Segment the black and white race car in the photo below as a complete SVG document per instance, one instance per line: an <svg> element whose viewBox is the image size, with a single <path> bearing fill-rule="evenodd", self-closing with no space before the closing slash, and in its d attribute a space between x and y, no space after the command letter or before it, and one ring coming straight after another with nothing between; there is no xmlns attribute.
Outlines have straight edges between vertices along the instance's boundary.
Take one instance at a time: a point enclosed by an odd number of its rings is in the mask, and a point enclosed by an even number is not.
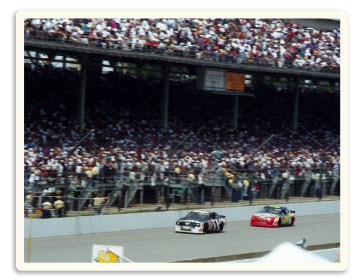
<svg viewBox="0 0 360 280"><path fill-rule="evenodd" d="M198 233L219 232L223 231L224 227L226 224L226 217L222 215L218 215L216 212L204 211L192 211L184 217L180 219L176 222L175 228L175 232Z"/></svg>

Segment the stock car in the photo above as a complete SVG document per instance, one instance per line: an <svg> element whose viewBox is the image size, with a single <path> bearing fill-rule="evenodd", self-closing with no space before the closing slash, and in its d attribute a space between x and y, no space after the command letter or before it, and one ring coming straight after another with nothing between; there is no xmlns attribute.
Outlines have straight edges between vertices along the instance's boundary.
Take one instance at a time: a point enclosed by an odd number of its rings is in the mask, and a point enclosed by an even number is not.
<svg viewBox="0 0 360 280"><path fill-rule="evenodd" d="M191 211L184 217L177 220L175 227L175 232L196 233L200 234L204 234L210 232L222 232L226 223L226 217L222 215L217 214L216 212L204 211Z"/></svg>
<svg viewBox="0 0 360 280"><path fill-rule="evenodd" d="M293 226L295 222L295 211L290 210L285 207L269 206L264 206L261 210L256 213L252 215L250 223L251 226L270 227Z"/></svg>

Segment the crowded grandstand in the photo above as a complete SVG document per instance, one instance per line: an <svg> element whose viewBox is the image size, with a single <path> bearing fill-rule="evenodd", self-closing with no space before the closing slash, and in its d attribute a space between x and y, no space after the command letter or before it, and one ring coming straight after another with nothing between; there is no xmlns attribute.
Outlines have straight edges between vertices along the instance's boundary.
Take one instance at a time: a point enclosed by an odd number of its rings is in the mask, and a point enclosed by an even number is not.
<svg viewBox="0 0 360 280"><path fill-rule="evenodd" d="M232 126L231 115L233 98L199 90L195 79L189 75L171 75L169 83L168 118L166 128L161 122L164 77L144 71L93 71L87 79L84 127L79 124L79 97L81 74L79 69L54 62L29 59L25 65L25 99L24 154L25 194L36 193L43 198L68 194L69 187L78 196L88 188L98 191L98 186L106 186L101 195L111 195L114 187L123 182L131 189L133 183L150 188L173 184L177 187L210 186L223 186L226 191L220 198L233 199L231 192L241 188L240 199L262 197L283 197L280 184L293 185L291 196L315 195L311 190L304 190L304 185L324 186L324 193L320 195L339 193L340 151L339 139L340 129L340 97L339 86L305 84L300 87L298 94L299 111L296 126L292 125L294 87L288 82L274 82L258 79L245 85L248 96L241 96L237 109L237 127ZM25 40L44 40L109 49L160 53L165 56L181 55L199 59L282 68L287 67L326 72L340 71L340 29L328 31L302 26L280 19L25 19ZM207 191L201 195L197 193L187 201L203 203L213 194ZM269 192L274 184L280 191L276 193ZM89 136L77 146L87 132ZM144 196L145 201L156 201Z"/></svg>
<svg viewBox="0 0 360 280"><path fill-rule="evenodd" d="M276 67L293 67L315 71L324 70L340 71L340 29L326 30L310 27L304 27L283 19L203 19L180 18L170 19L89 19L74 19L64 18L62 19L26 19L24 23L25 33L25 39L32 38L52 40L58 42L64 42L118 49L142 52L150 51L165 54L170 54L186 56L216 61L225 61L230 63L265 65Z"/></svg>

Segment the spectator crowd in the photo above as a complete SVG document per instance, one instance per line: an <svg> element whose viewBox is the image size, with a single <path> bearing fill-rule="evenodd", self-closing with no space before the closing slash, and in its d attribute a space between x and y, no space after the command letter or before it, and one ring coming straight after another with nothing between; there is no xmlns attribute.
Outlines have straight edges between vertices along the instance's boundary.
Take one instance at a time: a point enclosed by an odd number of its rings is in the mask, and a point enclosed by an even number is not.
<svg viewBox="0 0 360 280"><path fill-rule="evenodd" d="M164 54L180 55L209 60L274 66L272 67L293 67L315 71L323 70L325 71L334 70L338 71L340 67L340 29L335 29L330 31L317 28L307 27L282 19L236 19L232 18L206 19L197 18L147 19L116 18L112 19L86 18L82 19L70 18L35 18L24 20L25 38L33 38L55 40L61 42L69 42L106 48L114 48L126 50L158 52Z"/></svg>
<svg viewBox="0 0 360 280"><path fill-rule="evenodd" d="M90 178L106 180L106 178L119 179L126 175L131 179L149 177L152 185L157 178L163 178L170 172L177 176L182 175L189 178L195 172L203 180L210 174L221 174L232 177L227 171L237 170L245 175L249 170L255 171L259 177L270 177L279 170L291 170L299 174L311 169L324 169L330 172L338 172L340 167L340 156L339 143L335 141L339 135L340 118L339 113L339 93L323 92L319 89L302 89L299 99L299 124L296 134L290 128L293 105L293 96L287 87L269 86L259 83L247 89L256 93L256 98L242 98L239 107L238 131L231 130L231 118L232 98L199 92L190 80L179 85L173 82L170 86L168 130L161 130L161 81L135 77L116 73L109 73L89 78L86 101L85 124L85 131L81 132L78 128L78 104L79 74L76 70L57 69L42 67L32 68L25 64L25 123L24 170L28 190L39 184L44 177L48 183L63 182L66 169L72 173L70 177L75 184ZM69 155L70 151L89 129L95 129L73 154ZM174 154L170 151L191 132L195 133ZM255 153L255 149L271 134L276 135L271 141Z"/></svg>

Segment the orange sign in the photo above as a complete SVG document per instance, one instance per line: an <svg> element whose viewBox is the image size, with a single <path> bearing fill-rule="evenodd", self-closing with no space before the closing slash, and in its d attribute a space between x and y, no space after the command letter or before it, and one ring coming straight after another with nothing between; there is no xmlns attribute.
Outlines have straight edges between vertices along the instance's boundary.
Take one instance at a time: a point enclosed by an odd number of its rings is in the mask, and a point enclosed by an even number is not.
<svg viewBox="0 0 360 280"><path fill-rule="evenodd" d="M244 91L245 89L245 76L244 74L236 73L227 73L226 76L226 90Z"/></svg>

